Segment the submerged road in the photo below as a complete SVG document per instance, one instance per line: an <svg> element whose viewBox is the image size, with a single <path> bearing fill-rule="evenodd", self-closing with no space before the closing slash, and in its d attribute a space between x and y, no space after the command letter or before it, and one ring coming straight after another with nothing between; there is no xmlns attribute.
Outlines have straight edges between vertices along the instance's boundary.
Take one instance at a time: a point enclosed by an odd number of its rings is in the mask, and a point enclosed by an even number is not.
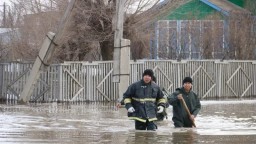
<svg viewBox="0 0 256 144"><path fill-rule="evenodd" d="M114 103L90 103L60 104L55 103L47 104L13 105L0 104L0 143L6 144L21 143L57 143L61 144L66 143L125 143L206 143L218 144L223 143L227 144L242 143L254 143L256 140L256 100L241 100L239 101L202 101L202 109L196 120L197 128L191 129L175 129L171 120L172 114L172 108L168 108L168 119L161 122L157 122L158 126L157 132L137 131L134 130L134 122L127 119L125 108L116 109Z"/></svg>

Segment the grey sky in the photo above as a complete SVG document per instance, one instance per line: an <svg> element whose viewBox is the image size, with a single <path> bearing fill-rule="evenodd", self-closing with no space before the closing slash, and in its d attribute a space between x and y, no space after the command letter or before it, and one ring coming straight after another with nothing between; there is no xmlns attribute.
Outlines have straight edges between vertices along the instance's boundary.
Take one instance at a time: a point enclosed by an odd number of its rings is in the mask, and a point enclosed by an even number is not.
<svg viewBox="0 0 256 144"><path fill-rule="evenodd" d="M0 0L0 5L3 5L5 1L7 3L5 4L10 4L10 0Z"/></svg>

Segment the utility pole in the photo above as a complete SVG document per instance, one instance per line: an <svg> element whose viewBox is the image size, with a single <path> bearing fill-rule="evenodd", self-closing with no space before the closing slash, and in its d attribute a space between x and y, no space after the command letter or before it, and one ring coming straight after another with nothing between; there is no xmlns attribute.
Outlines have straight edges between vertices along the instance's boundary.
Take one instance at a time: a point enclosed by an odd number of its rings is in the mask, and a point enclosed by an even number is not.
<svg viewBox="0 0 256 144"><path fill-rule="evenodd" d="M114 28L115 28L114 42L113 67L113 82L118 83L119 89L118 88L119 99L121 99L123 94L127 88L129 84L130 68L130 40L124 39L123 38L123 33L124 13L124 4L126 0L117 0L116 3L116 7L115 24Z"/></svg>
<svg viewBox="0 0 256 144"><path fill-rule="evenodd" d="M117 0L116 3L116 10L114 28L115 28L114 41L114 48L113 61L114 59L113 66L113 82L119 83L120 81L120 54L121 44L121 40L123 37L123 30L124 12L124 6L125 0Z"/></svg>
<svg viewBox="0 0 256 144"><path fill-rule="evenodd" d="M3 10L3 27L6 27L6 5L4 1Z"/></svg>
<svg viewBox="0 0 256 144"><path fill-rule="evenodd" d="M37 81L39 79L41 71L45 68L48 67L50 62L56 46L60 41L62 37L63 32L65 28L65 26L71 14L71 12L75 4L76 0L71 0L69 3L64 15L61 20L57 31L56 34L52 33L53 32L48 32L37 57L35 62L34 63L31 71L30 74L19 99L20 102L28 102L30 99L30 97Z"/></svg>

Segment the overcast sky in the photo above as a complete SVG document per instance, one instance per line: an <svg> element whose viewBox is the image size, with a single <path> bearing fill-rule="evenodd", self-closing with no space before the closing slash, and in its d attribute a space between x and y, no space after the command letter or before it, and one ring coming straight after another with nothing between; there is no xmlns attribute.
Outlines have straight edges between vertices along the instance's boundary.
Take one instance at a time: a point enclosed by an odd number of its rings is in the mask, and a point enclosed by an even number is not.
<svg viewBox="0 0 256 144"><path fill-rule="evenodd" d="M7 3L5 4L10 4L10 0L0 0L0 5L3 5L5 1Z"/></svg>
<svg viewBox="0 0 256 144"><path fill-rule="evenodd" d="M10 0L0 0L0 5L3 5L4 1L5 2L8 4L10 4ZM161 0L159 1L163 1L165 0Z"/></svg>
<svg viewBox="0 0 256 144"><path fill-rule="evenodd" d="M0 5L3 5L4 3L4 1L7 5L11 5L11 0L0 0ZM0 10L1 12L3 8L4 7L0 6ZM160 0L160 2L161 2L165 0ZM154 0L152 0L152 1L153 1Z"/></svg>

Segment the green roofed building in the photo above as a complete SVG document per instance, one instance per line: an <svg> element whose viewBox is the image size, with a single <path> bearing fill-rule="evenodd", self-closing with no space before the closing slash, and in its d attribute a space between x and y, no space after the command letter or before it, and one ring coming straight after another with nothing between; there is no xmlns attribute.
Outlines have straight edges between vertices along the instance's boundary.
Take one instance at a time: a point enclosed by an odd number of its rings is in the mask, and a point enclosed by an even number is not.
<svg viewBox="0 0 256 144"><path fill-rule="evenodd" d="M191 1L179 7L173 11L169 12L171 13L164 19L171 20L193 20L197 19L198 20L207 19L207 17L215 15L218 15L219 18L219 15L217 11L203 3L198 0L191 0Z"/></svg>
<svg viewBox="0 0 256 144"><path fill-rule="evenodd" d="M248 15L250 17L255 15L256 4L256 0L188 0L188 1L179 6L164 13L158 16L159 21L155 23L155 31L151 45L150 52L151 50L151 58L158 59L221 59L225 57L228 51L232 51L232 48L230 48L230 37L229 33L230 21L229 17L234 16L232 15L242 14L242 16ZM255 26L256 24L256 17L255 20Z"/></svg>
<svg viewBox="0 0 256 144"><path fill-rule="evenodd" d="M188 2L182 5L174 10L170 11L168 15L163 18L163 19L168 20L199 20L218 19L223 19L223 15L220 12L208 5L199 0L188 0ZM227 0L230 2L237 6L238 6L245 9L249 11L254 15L256 15L256 0ZM224 1L226 0L222 0Z"/></svg>

